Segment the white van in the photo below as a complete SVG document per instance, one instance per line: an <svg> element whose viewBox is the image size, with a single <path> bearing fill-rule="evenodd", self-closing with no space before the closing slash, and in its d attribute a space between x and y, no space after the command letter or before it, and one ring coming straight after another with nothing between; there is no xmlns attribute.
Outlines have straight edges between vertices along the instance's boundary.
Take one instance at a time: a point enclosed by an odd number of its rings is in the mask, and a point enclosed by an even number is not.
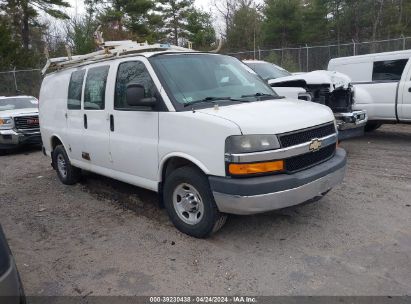
<svg viewBox="0 0 411 304"><path fill-rule="evenodd" d="M354 109L361 109L367 111L369 121L367 122L366 130L371 131L376 129L385 123L411 123L411 59L411 50L399 51L364 55L332 59L329 63L328 69L346 74L352 78L354 87Z"/></svg>
<svg viewBox="0 0 411 304"><path fill-rule="evenodd" d="M195 237L206 237L223 226L227 214L253 214L287 207L320 197L342 181L345 173L346 152L337 146L337 133L333 113L328 107L309 102L279 98L260 77L238 60L229 56L183 50L169 46L157 45L127 49L123 47L105 50L103 55L77 57L67 61L60 59L47 63L58 70L45 76L40 93L40 117L44 151L50 158L60 180L65 184L74 184L79 180L81 169L93 172L158 192L173 223L181 231ZM146 49L156 50L152 52L141 52Z"/></svg>

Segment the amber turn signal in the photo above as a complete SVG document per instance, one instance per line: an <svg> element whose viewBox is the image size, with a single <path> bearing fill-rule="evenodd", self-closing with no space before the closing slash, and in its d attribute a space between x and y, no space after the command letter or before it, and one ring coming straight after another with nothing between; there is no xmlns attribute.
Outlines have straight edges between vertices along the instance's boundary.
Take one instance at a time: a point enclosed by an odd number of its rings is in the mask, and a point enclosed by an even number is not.
<svg viewBox="0 0 411 304"><path fill-rule="evenodd" d="M236 164L230 164L229 167L229 173L232 175L248 175L253 174L270 173L274 172L283 171L284 169L284 162L285 161L281 160L280 161L266 162L258 163Z"/></svg>

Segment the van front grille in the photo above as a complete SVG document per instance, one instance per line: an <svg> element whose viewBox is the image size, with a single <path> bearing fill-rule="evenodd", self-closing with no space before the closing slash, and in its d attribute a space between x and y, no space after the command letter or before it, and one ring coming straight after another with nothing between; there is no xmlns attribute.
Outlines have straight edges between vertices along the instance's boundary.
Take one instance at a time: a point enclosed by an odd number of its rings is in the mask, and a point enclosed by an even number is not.
<svg viewBox="0 0 411 304"><path fill-rule="evenodd" d="M321 149L318 151L296 156L285 160L285 165L286 171L290 173L302 170L316 165L320 163L328 160L333 157L336 151L336 145L331 145Z"/></svg>
<svg viewBox="0 0 411 304"><path fill-rule="evenodd" d="M36 115L33 115L29 116L24 116L16 117L14 118L15 128L19 130L38 129L39 129L39 117Z"/></svg>
<svg viewBox="0 0 411 304"><path fill-rule="evenodd" d="M285 148L309 142L316 138L322 138L336 133L335 127L334 123L330 123L325 125L315 127L303 130L295 131L295 132L279 135L279 139L282 148Z"/></svg>

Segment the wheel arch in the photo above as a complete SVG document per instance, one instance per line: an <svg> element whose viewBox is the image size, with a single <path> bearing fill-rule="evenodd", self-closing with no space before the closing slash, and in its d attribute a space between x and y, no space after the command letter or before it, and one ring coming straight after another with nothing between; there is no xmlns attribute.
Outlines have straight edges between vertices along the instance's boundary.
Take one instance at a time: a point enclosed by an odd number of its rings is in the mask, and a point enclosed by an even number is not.
<svg viewBox="0 0 411 304"><path fill-rule="evenodd" d="M193 157L186 154L180 153L173 153L166 156L162 159L160 163L159 170L158 179L160 183L163 183L168 174L174 170L180 167L187 166L192 166L197 168L205 174L207 175L210 173L207 167L201 162Z"/></svg>
<svg viewBox="0 0 411 304"><path fill-rule="evenodd" d="M66 148L60 136L53 134L50 138L50 153L52 153L57 146L61 144L62 145L63 145L65 149L67 149Z"/></svg>
<svg viewBox="0 0 411 304"><path fill-rule="evenodd" d="M55 167L53 153L55 149L58 145L62 145L66 151L67 155L69 158L71 160L66 147L63 141L59 135L53 134L50 138L49 145L50 143L50 155L52 162L51 164L54 169Z"/></svg>

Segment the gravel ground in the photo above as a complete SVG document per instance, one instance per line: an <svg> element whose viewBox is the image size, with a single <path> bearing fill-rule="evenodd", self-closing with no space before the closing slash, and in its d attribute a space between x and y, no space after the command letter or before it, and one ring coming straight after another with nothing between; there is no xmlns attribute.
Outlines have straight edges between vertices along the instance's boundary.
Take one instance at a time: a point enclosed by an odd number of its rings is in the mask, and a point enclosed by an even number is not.
<svg viewBox="0 0 411 304"><path fill-rule="evenodd" d="M365 137L341 143L350 155L346 180L319 202L261 215L242 217L233 215L221 231L208 240L194 239L180 233L171 225L164 210L158 208L156 194L89 173L80 184L70 187L61 184L50 166L50 161L37 150L26 150L0 157L0 219L13 251L28 295L239 295L411 295L411 126L383 126L385 127Z"/></svg>

